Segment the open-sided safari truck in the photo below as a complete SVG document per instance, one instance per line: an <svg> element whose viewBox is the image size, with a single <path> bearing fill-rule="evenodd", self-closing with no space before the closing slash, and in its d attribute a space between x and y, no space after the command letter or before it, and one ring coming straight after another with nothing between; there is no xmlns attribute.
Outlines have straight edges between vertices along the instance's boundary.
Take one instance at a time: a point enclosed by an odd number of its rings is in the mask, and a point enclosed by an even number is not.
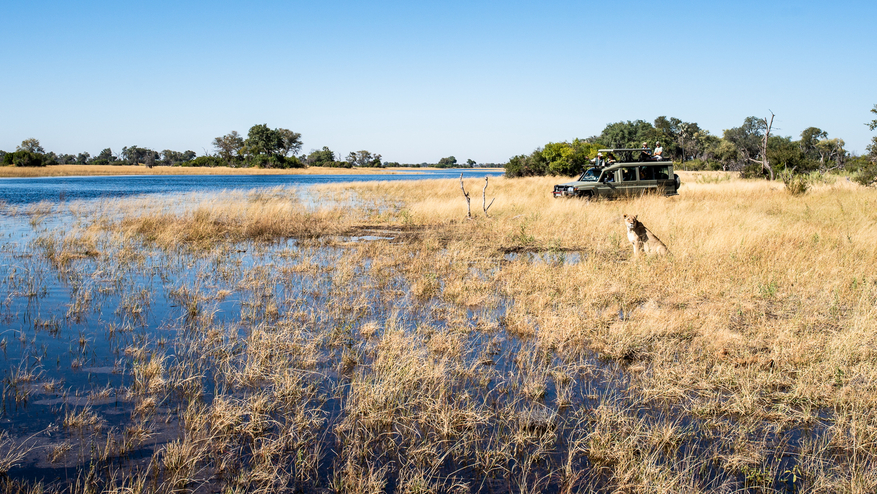
<svg viewBox="0 0 877 494"><path fill-rule="evenodd" d="M576 181L555 185L553 192L554 197L576 197L588 199L603 197L607 198L623 196L632 196L653 193L670 196L676 195L680 184L679 177L674 173L672 161L653 159L650 148L638 149L600 149L598 157L591 161L591 165Z"/></svg>

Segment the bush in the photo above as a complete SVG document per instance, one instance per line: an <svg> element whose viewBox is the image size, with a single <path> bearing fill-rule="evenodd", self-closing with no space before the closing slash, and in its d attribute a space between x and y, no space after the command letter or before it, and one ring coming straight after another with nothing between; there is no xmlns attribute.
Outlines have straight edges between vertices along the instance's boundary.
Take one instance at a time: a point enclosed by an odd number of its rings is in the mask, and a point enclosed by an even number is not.
<svg viewBox="0 0 877 494"><path fill-rule="evenodd" d="M176 166L193 167L213 167L222 166L225 164L221 158L214 156L201 156L189 161L180 163Z"/></svg>
<svg viewBox="0 0 877 494"><path fill-rule="evenodd" d="M93 160L92 160L90 164L95 165L109 165L110 163L111 162L107 159L101 158L97 158Z"/></svg>
<svg viewBox="0 0 877 494"><path fill-rule="evenodd" d="M872 163L868 166L864 166L852 175L852 180L859 184L867 187L877 182L877 163Z"/></svg>
<svg viewBox="0 0 877 494"><path fill-rule="evenodd" d="M288 158L283 156L277 156L262 154L260 154L253 157L250 161L250 166L261 168L279 168L283 169L294 168L303 168L304 164L296 157L292 157Z"/></svg>
<svg viewBox="0 0 877 494"><path fill-rule="evenodd" d="M809 177L805 175L795 173L794 169L784 169L779 174L779 178L782 180L786 187L787 192L794 196L804 195L810 187L811 183Z"/></svg>
<svg viewBox="0 0 877 494"><path fill-rule="evenodd" d="M26 167L41 167L46 166L51 159L45 155L38 153L34 153L30 151L22 150L11 153L11 161L15 166ZM5 162L6 157L4 157Z"/></svg>
<svg viewBox="0 0 877 494"><path fill-rule="evenodd" d="M504 166L506 173L506 177L513 178L513 177L542 176L548 174L548 164L542 155L541 150L536 150L530 156L523 155L519 155L512 158Z"/></svg>

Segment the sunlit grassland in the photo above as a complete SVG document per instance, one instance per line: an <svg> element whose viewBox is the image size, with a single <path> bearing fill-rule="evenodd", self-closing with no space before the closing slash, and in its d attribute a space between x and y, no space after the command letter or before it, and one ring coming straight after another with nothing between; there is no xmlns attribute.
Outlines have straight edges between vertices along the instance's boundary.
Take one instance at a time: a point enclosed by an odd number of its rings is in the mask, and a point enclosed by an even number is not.
<svg viewBox="0 0 877 494"><path fill-rule="evenodd" d="M94 405L70 406L58 416L65 429L91 438L92 452L72 439L56 442L39 453L53 462L79 454L82 476L70 489L76 492L174 492L182 490L382 492L677 492L873 492L877 486L877 418L873 398L877 380L877 193L840 179L817 185L804 196L792 197L777 183L739 180L723 174L682 173L680 196L588 202L550 198L556 178L490 179L486 194L490 217L481 212L483 179L465 179L475 219L468 219L459 180L377 182L317 186L324 206L308 207L281 189L170 203L155 199L109 201L95 211L70 205L74 226L38 235L31 249L48 267L15 270L3 286L13 295L38 299L43 278L57 277L76 287L65 316L40 320L39 331L63 331L67 322L101 304L103 292L119 295L113 311L123 322L106 330L119 348L118 365L128 376L124 389L112 390L132 407L126 427L112 430ZM633 258L622 222L623 213L634 214L668 246L672 256ZM58 387L32 365L17 364L4 383L8 398L33 393L31 383ZM172 301L175 317L164 323L163 341L138 325L164 297ZM13 470L28 443L0 438L0 470ZM133 469L123 459L152 440L156 444L147 464ZM48 216L45 205L17 212L38 225ZM35 485L8 481L7 487L37 493ZM219 309L227 299L235 300L233 318ZM137 280L144 273L155 273L151 285Z"/></svg>

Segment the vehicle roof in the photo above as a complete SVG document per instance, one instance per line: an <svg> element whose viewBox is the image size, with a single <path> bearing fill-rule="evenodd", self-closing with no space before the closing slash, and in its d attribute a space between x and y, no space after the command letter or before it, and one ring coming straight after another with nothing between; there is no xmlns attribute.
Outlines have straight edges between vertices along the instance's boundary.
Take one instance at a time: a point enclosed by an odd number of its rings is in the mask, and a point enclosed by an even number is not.
<svg viewBox="0 0 877 494"><path fill-rule="evenodd" d="M607 148L605 149L599 149L598 152L612 152L633 151L641 151L644 149L652 149L650 148Z"/></svg>
<svg viewBox="0 0 877 494"><path fill-rule="evenodd" d="M624 167L639 166L665 166L672 165L672 161L666 160L661 161L633 161L623 162L621 161L607 165L602 167L598 167L599 170L612 170Z"/></svg>

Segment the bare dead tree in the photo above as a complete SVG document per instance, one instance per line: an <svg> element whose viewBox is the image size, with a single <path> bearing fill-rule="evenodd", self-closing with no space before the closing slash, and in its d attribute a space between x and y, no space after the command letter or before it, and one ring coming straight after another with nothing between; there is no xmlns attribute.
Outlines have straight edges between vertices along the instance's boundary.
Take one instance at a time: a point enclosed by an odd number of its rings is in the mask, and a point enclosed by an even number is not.
<svg viewBox="0 0 877 494"><path fill-rule="evenodd" d="M469 195L465 190L463 180L463 173L461 173L460 178L461 189L467 202L467 218L470 219L472 218L471 211L470 197Z"/></svg>
<svg viewBox="0 0 877 494"><path fill-rule="evenodd" d="M489 177L485 175L485 184L483 190L483 203L482 205L485 216L485 217L489 217L488 213L487 212L488 210L495 200L495 197L492 199L490 205L486 204L486 190L488 186L488 181Z"/></svg>
<svg viewBox="0 0 877 494"><path fill-rule="evenodd" d="M774 180L774 173L768 161L767 152L768 142L773 121L775 116L772 111L769 110L771 114L770 122L765 117L762 121L766 129L764 135L762 136L762 140L760 152L760 161L749 157L748 159L756 163L761 163L763 173L766 169L769 173L771 182Z"/></svg>

